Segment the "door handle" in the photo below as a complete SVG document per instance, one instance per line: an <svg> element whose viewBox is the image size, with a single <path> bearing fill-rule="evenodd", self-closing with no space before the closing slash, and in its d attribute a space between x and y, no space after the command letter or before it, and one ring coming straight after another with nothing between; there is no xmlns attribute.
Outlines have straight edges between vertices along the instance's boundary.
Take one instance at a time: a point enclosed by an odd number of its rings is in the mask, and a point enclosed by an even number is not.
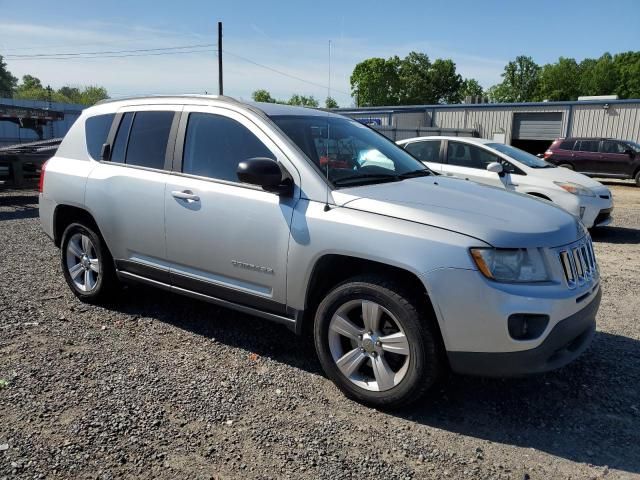
<svg viewBox="0 0 640 480"><path fill-rule="evenodd" d="M196 202L200 201L200 197L189 190L184 190L186 191L172 191L171 193L173 197L181 200L185 200L188 202Z"/></svg>

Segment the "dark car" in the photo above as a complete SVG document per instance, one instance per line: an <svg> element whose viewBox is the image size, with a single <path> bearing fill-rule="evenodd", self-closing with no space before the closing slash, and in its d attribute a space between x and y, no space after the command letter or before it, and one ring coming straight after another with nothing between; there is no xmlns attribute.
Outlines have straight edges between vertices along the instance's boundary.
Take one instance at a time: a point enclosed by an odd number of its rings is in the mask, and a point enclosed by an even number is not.
<svg viewBox="0 0 640 480"><path fill-rule="evenodd" d="M555 140L544 154L544 158L549 162L559 166L569 168L578 172L591 176L625 179L634 179L637 185L640 186L640 144L632 141L603 138L561 138Z"/></svg>

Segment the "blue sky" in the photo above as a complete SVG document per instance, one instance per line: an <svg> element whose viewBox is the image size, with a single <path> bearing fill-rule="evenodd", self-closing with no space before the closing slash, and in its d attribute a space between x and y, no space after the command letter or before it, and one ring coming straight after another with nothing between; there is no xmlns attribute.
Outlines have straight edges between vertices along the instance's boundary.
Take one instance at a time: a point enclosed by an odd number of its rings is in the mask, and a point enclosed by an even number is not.
<svg viewBox="0 0 640 480"><path fill-rule="evenodd" d="M177 55L122 58L75 59L62 61L10 58L16 55L49 53L141 49L215 43L216 21L223 20L225 31L225 93L247 99L253 90L264 87L283 99L295 92L325 98L329 81L328 64L328 42L333 44L331 82L333 95L343 107L350 105L349 76L357 61L374 56L406 55L411 50L426 52L431 58L452 58L463 76L477 78L485 88L498 82L505 63L519 54L531 55L539 64L557 60L560 55L579 59L640 48L640 0L580 1L567 0L503 1L479 0L354 2L329 0L309 2L223 1L183 0L179 2L155 2L143 0L89 2L75 0L60 2L0 0L0 52L16 77L30 72L53 86L99 84L106 86L113 96L150 93L215 92L217 87L217 66L215 54L209 51ZM285 77L272 69L290 74Z"/></svg>

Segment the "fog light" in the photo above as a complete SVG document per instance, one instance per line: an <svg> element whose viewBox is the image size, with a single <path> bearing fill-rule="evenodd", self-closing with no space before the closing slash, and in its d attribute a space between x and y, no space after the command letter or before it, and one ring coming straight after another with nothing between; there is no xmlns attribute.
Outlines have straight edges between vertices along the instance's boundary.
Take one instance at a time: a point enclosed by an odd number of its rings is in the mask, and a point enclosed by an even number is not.
<svg viewBox="0 0 640 480"><path fill-rule="evenodd" d="M549 319L549 315L529 314L512 314L508 319L508 329L511 337L516 340L532 340L540 337L548 325Z"/></svg>
<svg viewBox="0 0 640 480"><path fill-rule="evenodd" d="M583 206L581 207L580 208L580 218L583 219L584 214L586 209L587 208Z"/></svg>

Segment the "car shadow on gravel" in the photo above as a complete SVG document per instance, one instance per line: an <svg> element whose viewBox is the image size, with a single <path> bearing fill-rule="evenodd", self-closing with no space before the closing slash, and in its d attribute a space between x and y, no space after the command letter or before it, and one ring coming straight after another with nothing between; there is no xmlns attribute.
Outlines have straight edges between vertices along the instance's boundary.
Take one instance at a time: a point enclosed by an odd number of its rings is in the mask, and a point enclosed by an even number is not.
<svg viewBox="0 0 640 480"><path fill-rule="evenodd" d="M607 226L609 227L596 228L592 230L591 234L593 241L605 243L620 244L640 244L640 229L627 228L623 227Z"/></svg>
<svg viewBox="0 0 640 480"><path fill-rule="evenodd" d="M578 360L562 369L542 375L510 379L486 379L451 375L436 393L407 413L399 416L421 424L493 442L538 450L573 461L640 474L640 341L621 336L598 332L590 349ZM524 463L527 451L522 451Z"/></svg>
<svg viewBox="0 0 640 480"><path fill-rule="evenodd" d="M535 449L574 461L640 473L640 342L626 337L598 332L590 349L576 361L563 369L543 375L511 379L488 379L451 375L425 400L405 411L389 413L412 422L493 442ZM169 293L142 286L133 286L125 289L119 301L105 308L138 318L145 317L154 319L234 348L246 350L248 355L256 354L310 373L324 376L316 358L312 342L309 337L298 337L283 326L255 317Z"/></svg>

